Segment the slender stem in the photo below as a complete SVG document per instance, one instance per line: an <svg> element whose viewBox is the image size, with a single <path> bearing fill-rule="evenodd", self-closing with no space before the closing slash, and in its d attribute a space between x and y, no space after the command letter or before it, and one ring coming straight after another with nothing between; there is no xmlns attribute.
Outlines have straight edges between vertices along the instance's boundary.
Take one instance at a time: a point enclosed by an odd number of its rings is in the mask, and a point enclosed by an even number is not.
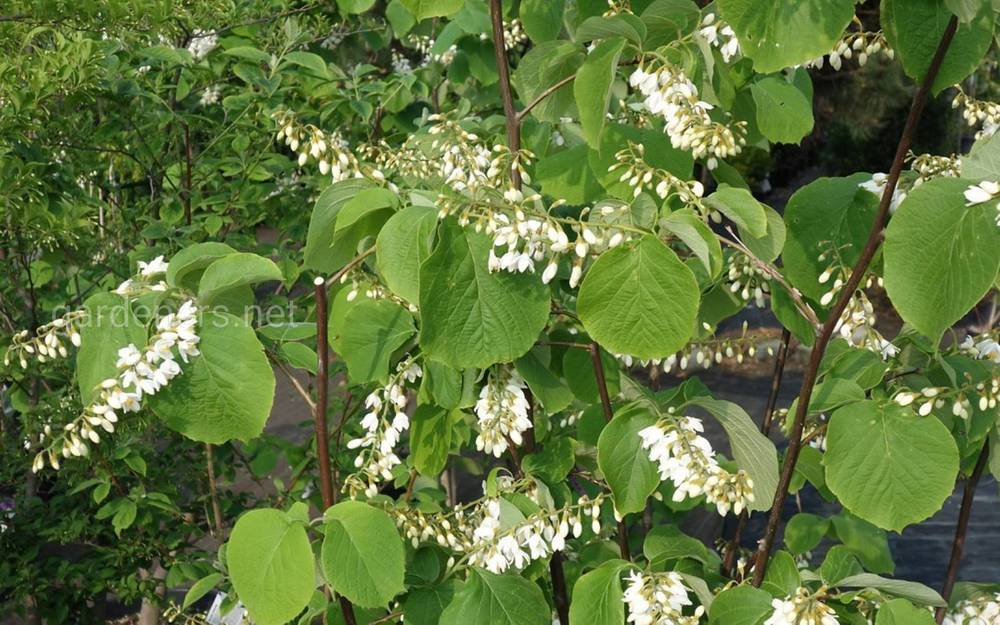
<svg viewBox="0 0 1000 625"><path fill-rule="evenodd" d="M553 595L556 610L560 625L569 625L569 609L568 592L563 565L564 558L562 553L557 551L552 554L549 565L550 574L552 579Z"/></svg>
<svg viewBox="0 0 1000 625"><path fill-rule="evenodd" d="M213 456L213 447L211 443L205 443L205 450L209 489L211 503L213 515L215 535L220 540L222 539L223 521L217 490Z"/></svg>
<svg viewBox="0 0 1000 625"><path fill-rule="evenodd" d="M842 314L859 285L882 240L883 230L892 197L897 185L905 159L931 87L937 75L944 57L957 29L957 19L953 16L945 30L926 74L914 97L908 116L868 239L851 274L829 314L813 347L804 375L793 425L777 490L766 529L758 550L755 562L753 585L759 587L764 580L770 552L774 542L788 490L801 447L803 429L813 389L824 353Z"/></svg>
<svg viewBox="0 0 1000 625"><path fill-rule="evenodd" d="M490 0L490 9L495 56L499 79L499 83L504 113L506 120L506 126L508 147L513 154L517 154L520 149L520 129L518 117L514 107L513 92L511 85L510 76L505 44L501 0ZM516 168L512 168L510 173L513 186L517 189L521 189L521 182L520 173Z"/></svg>
<svg viewBox="0 0 1000 625"><path fill-rule="evenodd" d="M561 88L574 80L577 75L571 74L560 80L549 87L542 92L527 104L521 111L517 113L516 118L519 124L530 112L530 111Z"/></svg>
<svg viewBox="0 0 1000 625"><path fill-rule="evenodd" d="M193 146L191 140L189 124L183 123L186 158L186 172L184 182L183 202L185 222L189 227L192 223L192 207L191 203L192 187Z"/></svg>
<svg viewBox="0 0 1000 625"><path fill-rule="evenodd" d="M591 357L604 417L608 423L613 419L613 412L607 387L606 378L599 347L596 342L590 342L590 349ZM617 522L617 539L621 558L627 561L631 561L628 540L628 531L623 519Z"/></svg>
<svg viewBox="0 0 1000 625"><path fill-rule="evenodd" d="M950 559L942 591L942 597L948 602L954 586L961 562L972 507L977 486L986 466L989 455L989 440L984 445L972 473L966 482L961 505ZM936 621L940 625L945 617L946 607L942 606L936 610Z"/></svg>
<svg viewBox="0 0 1000 625"><path fill-rule="evenodd" d="M776 405L780 389L791 336L791 332L786 327L782 332L779 349L776 356L775 365L772 376L770 391L761 424L760 429L765 436L769 435ZM734 533L727 546L723 564L723 573L728 577L732 576L742 534L749 517L749 511L743 511L740 516Z"/></svg>
<svg viewBox="0 0 1000 625"><path fill-rule="evenodd" d="M324 510L334 505L335 501L328 443L327 411L328 405L329 360L328 329L328 302L326 281L319 277L314 281L315 291L317 327L317 344L318 362L316 382L317 390L317 399L314 414L316 449L320 475L321 491ZM353 625L357 623L352 604L344 596L338 596L343 617L346 625Z"/></svg>

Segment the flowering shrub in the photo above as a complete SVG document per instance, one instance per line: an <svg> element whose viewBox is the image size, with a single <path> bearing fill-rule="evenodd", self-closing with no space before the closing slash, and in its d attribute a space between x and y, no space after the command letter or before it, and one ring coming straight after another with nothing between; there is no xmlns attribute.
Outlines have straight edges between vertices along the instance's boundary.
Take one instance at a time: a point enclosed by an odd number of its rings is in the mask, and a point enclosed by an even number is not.
<svg viewBox="0 0 1000 625"><path fill-rule="evenodd" d="M24 30L20 13L6 27L33 42L21 65L0 64L0 100L15 113L0 123L16 157L1 168L11 240L0 249L11 268L2 294L24 300L27 313L4 305L4 383L25 502L43 485L74 479L72 494L88 492L115 533L155 543L137 566L165 571L165 579L130 595L160 602L156 584L185 590L170 615L194 620L204 596L219 590L219 612L243 611L258 625L298 622L505 625L750 625L992 623L1000 607L995 580L956 583L974 488L987 469L1000 478L1000 349L995 301L1000 269L1000 114L968 78L990 62L997 8L987 0L883 0L875 17L848 0L588 1L340 0L333 6L251 2L231 16L215 5L179 15L180 31L152 14L148 30L124 17L71 53L63 32ZM873 66L900 68L915 85L912 104L889 171L816 179L796 190L780 213L756 199L747 162L781 144L798 144L814 130L813 76ZM943 589L894 578L887 536L934 516L963 477L967 485ZM71 181L45 181L32 147L43 141L78 149L67 102L104 114L100 149L117 160L71 161ZM910 147L926 104L946 97L977 132L967 155L914 154ZM758 418L697 380L698 369L775 362L768 408ZM309 409L314 436L302 446L266 433L278 374ZM680 521L695 511L730 521L715 550L681 531ZM841 509L836 514L783 516L788 496L808 487ZM796 401L777 407L786 360L795 345L808 355ZM206 491L190 497L170 475L189 477L192 441L205 450ZM743 322L742 334L725 333L726 322L756 308L783 327L780 340ZM258 481L262 496L219 491L219 472ZM53 62L78 81L20 94L7 83L46 84ZM19 607L37 613L42 586L29 584L15 595ZM58 261L67 249L94 260L71 272ZM190 530L156 545L157 532L178 520ZM767 516L762 536L749 538L751 514ZM645 381L676 373L677 385L662 390ZM22 522L16 505L0 536ZM145 20L126 2L115 15ZM726 440L706 435L707 422L717 423ZM25 205L46 218L16 218Z"/></svg>

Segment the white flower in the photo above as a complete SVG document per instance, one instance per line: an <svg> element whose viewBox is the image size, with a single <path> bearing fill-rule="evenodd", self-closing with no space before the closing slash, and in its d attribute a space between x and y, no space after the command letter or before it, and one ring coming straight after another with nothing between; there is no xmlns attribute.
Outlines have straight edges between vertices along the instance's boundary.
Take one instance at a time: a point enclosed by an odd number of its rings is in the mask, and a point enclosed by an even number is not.
<svg viewBox="0 0 1000 625"><path fill-rule="evenodd" d="M164 260L164 256L161 255L148 262L138 261L137 265L138 265L140 275L144 277L149 277L164 273L168 270L168 263Z"/></svg>
<svg viewBox="0 0 1000 625"><path fill-rule="evenodd" d="M985 594L961 601L945 616L942 625L997 625L1000 621L1000 593Z"/></svg>
<svg viewBox="0 0 1000 625"><path fill-rule="evenodd" d="M197 62L209 54L218 45L218 35L213 32L207 32L200 30L196 30L187 48Z"/></svg>
<svg viewBox="0 0 1000 625"><path fill-rule="evenodd" d="M773 611L770 617L765 621L764 625L840 625L835 613L829 606L822 602L806 588L799 588L794 595L785 600L779 599L772 600Z"/></svg>
<svg viewBox="0 0 1000 625"><path fill-rule="evenodd" d="M214 105L219 101L221 94L221 88L217 85L213 85L203 90L199 99L199 105L203 107Z"/></svg>
<svg viewBox="0 0 1000 625"><path fill-rule="evenodd" d="M499 458L507 450L509 442L518 445L522 443L522 433L533 426L528 414L528 405L524 391L525 387L523 381L515 371L501 370L495 373L491 372L481 391L474 408L478 420L479 432L476 439L477 449Z"/></svg>
<svg viewBox="0 0 1000 625"><path fill-rule="evenodd" d="M646 573L632 570L627 577L628 585L623 594L623 600L626 604L628 613L627 622L636 625L696 625L705 611L703 606L698 606L691 615L684 615L683 610L693 604L680 574L674 571L655 573Z"/></svg>
<svg viewBox="0 0 1000 625"><path fill-rule="evenodd" d="M994 198L1000 191L1000 185L996 182L985 181L975 185L969 186L964 193L968 206L976 205L987 202Z"/></svg>

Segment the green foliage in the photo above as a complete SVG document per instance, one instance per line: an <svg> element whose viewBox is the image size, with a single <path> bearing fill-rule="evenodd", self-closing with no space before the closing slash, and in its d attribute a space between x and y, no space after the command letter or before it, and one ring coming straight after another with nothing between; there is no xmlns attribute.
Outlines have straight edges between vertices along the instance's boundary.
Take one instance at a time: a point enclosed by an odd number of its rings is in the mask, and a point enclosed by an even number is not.
<svg viewBox="0 0 1000 625"><path fill-rule="evenodd" d="M355 501L346 501L329 508L324 515L326 525L320 561L324 576L336 592L341 594L357 605L364 607L377 607L387 604L404 589L404 551L402 541L396 530L395 525L385 512L364 503Z"/></svg>

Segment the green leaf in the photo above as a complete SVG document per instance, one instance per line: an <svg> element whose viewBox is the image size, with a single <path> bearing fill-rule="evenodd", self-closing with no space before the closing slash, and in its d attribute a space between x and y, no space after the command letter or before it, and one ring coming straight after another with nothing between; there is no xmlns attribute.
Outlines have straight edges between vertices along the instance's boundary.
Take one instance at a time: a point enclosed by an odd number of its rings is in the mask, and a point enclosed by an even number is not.
<svg viewBox="0 0 1000 625"><path fill-rule="evenodd" d="M515 368L528 385L532 393L541 404L547 414L554 414L565 409L572 403L574 395L564 381L557 376L539 360L534 351L530 351L515 361Z"/></svg>
<svg viewBox="0 0 1000 625"><path fill-rule="evenodd" d="M799 189L789 200L784 212L787 236L782 258L787 279L806 296L817 301L831 288L832 283L820 284L817 279L837 258L843 267L853 267L868 237L877 211L878 199L876 195L858 186L871 178L866 174L857 174L844 178L820 178ZM836 257L830 254L836 249Z"/></svg>
<svg viewBox="0 0 1000 625"><path fill-rule="evenodd" d="M876 573L893 573L895 566L891 556L886 532L844 510L839 514L831 518L837 537L859 558L866 570Z"/></svg>
<svg viewBox="0 0 1000 625"><path fill-rule="evenodd" d="M261 282L284 279L281 271L273 261L251 253L235 253L217 259L208 266L200 280L198 295L199 305L208 307L217 302L229 291Z"/></svg>
<svg viewBox="0 0 1000 625"><path fill-rule="evenodd" d="M721 272L723 261L721 245L718 239L709 227L691 208L685 207L671 213L665 218L660 221L661 225L679 238L695 255L702 264L709 277L714 279Z"/></svg>
<svg viewBox="0 0 1000 625"><path fill-rule="evenodd" d="M984 180L994 181L1000 178L1000 135L994 134L978 139L973 145L969 154L961 157L961 178L979 181Z"/></svg>
<svg viewBox="0 0 1000 625"><path fill-rule="evenodd" d="M616 15L606 16L596 16L590 17L580 24L574 35L576 41L585 43L594 40L623 37L636 46L641 46L646 35L646 27L642 20L629 13L621 13Z"/></svg>
<svg viewBox="0 0 1000 625"><path fill-rule="evenodd" d="M700 295L697 283L691 270L678 259L676 254L655 237L645 236L636 242L620 246L603 253L588 271L580 288L577 306L577 311L586 330L591 337L613 353L628 354L641 359L662 358L677 351L684 346L693 333Z"/></svg>
<svg viewBox="0 0 1000 625"><path fill-rule="evenodd" d="M750 510L759 511L770 510L778 484L778 473L777 452L773 443L761 433L749 415L739 406L730 402L706 398L694 398L687 403L702 407L716 418L726 431L738 467L746 472L753 481L754 501L749 505Z"/></svg>
<svg viewBox="0 0 1000 625"><path fill-rule="evenodd" d="M706 205L719 211L736 224L739 228L756 237L766 236L768 223L764 205L757 201L748 190L721 184L719 189L704 199Z"/></svg>
<svg viewBox="0 0 1000 625"><path fill-rule="evenodd" d="M786 228L782 216L778 212L766 205L762 205L764 209L767 222L766 234L760 237L756 237L749 233L741 231L740 235L744 243L754 255L766 262L772 262L781 254L786 240Z"/></svg>
<svg viewBox="0 0 1000 625"><path fill-rule="evenodd" d="M661 525L654 528L647 534L643 544L643 553L651 566L658 566L668 561L688 558L696 560L707 566L718 562L718 558L713 555L701 541L685 534L678 527L671 525Z"/></svg>
<svg viewBox="0 0 1000 625"><path fill-rule="evenodd" d="M900 317L937 343L946 329L965 315L993 287L1000 265L1000 232L995 223L997 216L996 201L966 207L964 192L969 185L965 180L940 178L928 182L913 190L900 206L886 230L884 275L886 290Z"/></svg>
<svg viewBox="0 0 1000 625"><path fill-rule="evenodd" d="M104 380L117 377L118 372L117 363L119 349L133 344L141 350L146 344L146 328L135 316L125 297L112 293L98 293L88 298L83 306L87 313L86 323L81 324L79 330L81 342L76 359L76 376L83 404L89 404L96 396L98 387Z"/></svg>
<svg viewBox="0 0 1000 625"><path fill-rule="evenodd" d="M777 551L770 557L764 580L760 587L776 598L784 598L795 594L801 583L800 576L793 556L785 551Z"/></svg>
<svg viewBox="0 0 1000 625"><path fill-rule="evenodd" d="M533 47L522 58L512 77L512 81L521 101L530 102L560 81L575 74L586 57L582 47L566 41L555 40L541 43ZM531 111L531 115L539 120L555 123L565 116L577 117L572 85L567 83L544 98Z"/></svg>
<svg viewBox="0 0 1000 625"><path fill-rule="evenodd" d="M420 304L421 316L420 345L429 356L459 369L471 367L483 368L498 362L509 362L521 356L531 348L547 321L550 307L548 290L536 275L488 271L487 260L492 241L487 235L463 229L452 219L441 223L437 247L420 267Z"/></svg>
<svg viewBox="0 0 1000 625"><path fill-rule="evenodd" d="M314 559L305 527L301 523L293 521L282 511L271 509L256 509L241 516L234 527L226 548L226 559L233 588L255 622L261 625L282 625L295 616L310 602L315 586Z"/></svg>
<svg viewBox="0 0 1000 625"><path fill-rule="evenodd" d="M833 412L827 434L827 451L824 457L828 485L844 506L859 517L885 529L900 531L908 525L924 520L939 510L952 491L958 470L958 449L948 429L934 417L919 417L908 408L893 403L881 404L875 401L863 401L848 405Z"/></svg>
<svg viewBox="0 0 1000 625"><path fill-rule="evenodd" d="M945 0L945 5L953 14L957 16L962 23L967 23L973 21L984 8L991 5L991 0Z"/></svg>
<svg viewBox="0 0 1000 625"><path fill-rule="evenodd" d="M395 208L399 202L395 193L386 188L377 187L362 190L344 204L336 216L335 233L338 233L356 224L371 213L388 208Z"/></svg>
<svg viewBox="0 0 1000 625"><path fill-rule="evenodd" d="M573 91L584 136L590 146L597 149L600 145L601 136L606 120L611 93L611 88L618 62L625 45L623 37L604 40L588 55L576 75L573 85Z"/></svg>
<svg viewBox="0 0 1000 625"><path fill-rule="evenodd" d="M582 401L589 404L597 404L600 400L600 392L597 385L595 370L591 354L588 349L572 348L566 351L563 357L562 373L573 395ZM610 398L617 396L620 390L620 383L621 379L618 361L610 354L605 351L601 350L600 355L605 377L605 381Z"/></svg>
<svg viewBox="0 0 1000 625"><path fill-rule="evenodd" d="M404 589L404 575L405 557L403 544L394 522L384 511L359 501L343 501L325 512L326 532L321 551L321 565L324 575L334 590L360 607L383 607Z"/></svg>
<svg viewBox="0 0 1000 625"><path fill-rule="evenodd" d="M415 16L418 21L422 20L429 17L446 16L456 13L463 8L465 0L402 0L402 4Z"/></svg>
<svg viewBox="0 0 1000 625"><path fill-rule="evenodd" d="M926 606L943 606L947 604L938 593L925 585L910 581L889 579L868 573L863 573L840 580L836 586L843 588L873 588L888 594L907 599Z"/></svg>
<svg viewBox="0 0 1000 625"><path fill-rule="evenodd" d="M212 573L200 579L194 583L185 595L181 609L185 610L203 597L210 591L215 588L224 576L220 573Z"/></svg>
<svg viewBox="0 0 1000 625"><path fill-rule="evenodd" d="M549 483L554 484L564 481L575 464L575 446L573 440L567 437L562 437L553 440L549 440L541 450L524 456L522 460L522 469L525 473L542 478Z"/></svg>
<svg viewBox="0 0 1000 625"><path fill-rule="evenodd" d="M664 169L681 179L689 179L693 169L693 160L689 152L674 148L665 133L659 130L637 128L632 126L616 123L609 120L602 135L599 150L590 150L588 159L590 167L609 194L627 202L633 202L634 190L626 181L620 181L621 170L610 171L610 167L618 162L615 156L619 151L628 147L629 142L645 146L645 161L652 167Z"/></svg>
<svg viewBox="0 0 1000 625"><path fill-rule="evenodd" d="M587 163L589 149L587 145L583 144L542 157L536 165L535 180L546 195L564 200L570 204L577 205L595 201L603 195L603 188L593 170Z"/></svg>
<svg viewBox="0 0 1000 625"><path fill-rule="evenodd" d="M314 375L317 373L318 358L317 353L311 348L305 344L294 342L284 342L279 346L279 351L283 359L293 367L307 371Z"/></svg>
<svg viewBox="0 0 1000 625"><path fill-rule="evenodd" d="M270 54L254 47L250 46L237 46L223 51L223 54L259 63L265 63L269 62L271 58Z"/></svg>
<svg viewBox="0 0 1000 625"><path fill-rule="evenodd" d="M738 37L743 54L753 60L754 69L760 73L769 73L807 62L830 52L845 30L854 14L854 0L824 0L820 2L795 0L719 0L717 4L722 18L730 24Z"/></svg>
<svg viewBox="0 0 1000 625"><path fill-rule="evenodd" d="M880 605L874 625L936 625L934 614L925 609L917 608L904 599L896 599Z"/></svg>
<svg viewBox="0 0 1000 625"><path fill-rule="evenodd" d="M775 143L784 143L795 144L812 131L814 122L811 102L800 90L782 78L770 75L752 84L750 88L756 108L756 117L758 128L765 137Z"/></svg>
<svg viewBox="0 0 1000 625"><path fill-rule="evenodd" d="M131 499L121 499L115 513L112 518L112 526L117 536L120 536L122 531L129 528L135 521L137 514L137 506Z"/></svg>
<svg viewBox="0 0 1000 625"><path fill-rule="evenodd" d="M660 482L656 466L648 457L648 453L641 448L640 430L655 424L657 419L644 405L633 403L617 410L612 421L603 428L598 441L598 464L614 496L615 508L622 514L642 511L645 507L646 500L656 489Z"/></svg>
<svg viewBox="0 0 1000 625"><path fill-rule="evenodd" d="M198 326L200 355L181 368L183 373L150 399L151 408L171 428L194 440L218 445L233 439L248 440L259 436L270 413L275 387L274 374L254 331L238 318L226 313L207 312L200 317Z"/></svg>
<svg viewBox="0 0 1000 625"><path fill-rule="evenodd" d="M416 332L412 315L400 305L388 300L364 300L351 308L346 317L341 340L341 355L345 360L351 380L356 383L364 383L382 379L388 374L391 356L398 349Z"/></svg>
<svg viewBox="0 0 1000 625"><path fill-rule="evenodd" d="M551 625L551 611L540 588L533 582L518 575L498 575L479 569L469 569L469 577L440 618L440 625Z"/></svg>
<svg viewBox="0 0 1000 625"><path fill-rule="evenodd" d="M365 180L355 178L334 183L323 191L317 200L311 215L304 252L304 268L322 273L332 273L341 268L353 255L353 251L333 250L335 224L339 213L347 202L362 191L371 187L372 183Z"/></svg>
<svg viewBox="0 0 1000 625"><path fill-rule="evenodd" d="M715 599L709 611L709 625L760 625L773 611L771 604L772 598L770 594L763 590L749 586L737 586L721 592Z"/></svg>
<svg viewBox="0 0 1000 625"><path fill-rule="evenodd" d="M928 70L951 14L943 0L886 0L880 6L882 28L890 47L898 54L906 74L920 83ZM934 94L961 81L975 70L988 50L993 38L993 11L984 11L975 21L960 25L948 49L932 88Z"/></svg>
<svg viewBox="0 0 1000 625"><path fill-rule="evenodd" d="M819 545L829 528L830 523L829 519L808 513L798 513L789 519L784 530L784 543L792 553L798 555L810 551Z"/></svg>
<svg viewBox="0 0 1000 625"><path fill-rule="evenodd" d="M370 9L374 4L374 0L337 0L337 4L342 13L347 14L358 14L363 13Z"/></svg>
<svg viewBox="0 0 1000 625"><path fill-rule="evenodd" d="M444 470L452 444L452 434L455 423L461 419L461 412L447 410L433 405L422 405L417 407L411 419L410 445L414 466L423 476L434 477Z"/></svg>
<svg viewBox="0 0 1000 625"><path fill-rule="evenodd" d="M624 625L623 594L620 577L623 571L633 565L620 559L614 559L605 562L593 570L581 576L573 587L572 600L570 604L569 619L570 625Z"/></svg>
<svg viewBox="0 0 1000 625"><path fill-rule="evenodd" d="M841 580L864 572L862 567L855 554L845 545L834 545L828 552L819 570L824 583L833 586Z"/></svg>
<svg viewBox="0 0 1000 625"><path fill-rule="evenodd" d="M403 603L404 625L438 625L440 616L453 599L456 589L455 579L451 579L445 582L429 588L423 587L410 590L406 595L406 599Z"/></svg>
<svg viewBox="0 0 1000 625"><path fill-rule="evenodd" d="M206 242L188 246L181 250L170 259L166 275L166 282L172 286L179 286L195 292L203 270L219 258L238 252L234 248L222 243Z"/></svg>
<svg viewBox="0 0 1000 625"><path fill-rule="evenodd" d="M562 29L565 0L524 0L520 3L519 15L525 31L533 42L538 43L554 39L558 36Z"/></svg>
<svg viewBox="0 0 1000 625"><path fill-rule="evenodd" d="M403 4L400 0L391 0L386 7L385 14L387 19L393 30L394 35L400 39L410 31L416 22L415 18Z"/></svg>
<svg viewBox="0 0 1000 625"><path fill-rule="evenodd" d="M376 267L391 291L410 302L417 302L419 295L419 271L421 263L429 256L437 224L437 210L429 206L410 206L392 215L379 232L376 242Z"/></svg>

